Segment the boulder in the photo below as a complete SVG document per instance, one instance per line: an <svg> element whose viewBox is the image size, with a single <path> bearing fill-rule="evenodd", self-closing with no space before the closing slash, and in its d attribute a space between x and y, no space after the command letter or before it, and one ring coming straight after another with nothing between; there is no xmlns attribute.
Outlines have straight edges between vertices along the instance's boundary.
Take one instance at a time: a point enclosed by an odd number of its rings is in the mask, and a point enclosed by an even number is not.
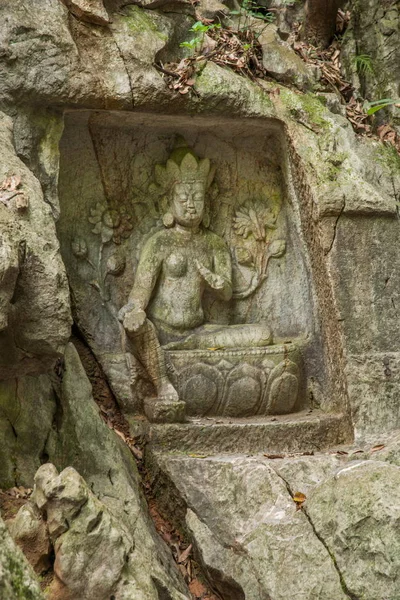
<svg viewBox="0 0 400 600"><path fill-rule="evenodd" d="M21 551L13 541L2 519L0 517L0 596L2 600L18 600L22 599L37 600L44 600L40 587L31 568L24 557Z"/></svg>
<svg viewBox="0 0 400 600"><path fill-rule="evenodd" d="M102 1L103 0L63 0L73 15L82 20L99 25L106 25L111 21Z"/></svg>
<svg viewBox="0 0 400 600"><path fill-rule="evenodd" d="M52 564L51 558L52 548L46 524L42 518L40 512L33 503L28 502L20 508L15 518L11 519L6 522L8 528L13 539L23 552L28 561L38 575L46 572L51 568Z"/></svg>
<svg viewBox="0 0 400 600"><path fill-rule="evenodd" d="M51 586L51 594L58 598L73 598L107 600L115 589L128 555L132 549L133 541L120 527L118 522L88 488L82 477L71 467L65 469L59 475L54 465L45 464L38 471L35 478L35 487L32 500L40 510L47 524L54 548L55 556L54 568L55 578Z"/></svg>
<svg viewBox="0 0 400 600"><path fill-rule="evenodd" d="M273 78L284 83L293 83L301 88L310 86L313 80L313 76L311 71L304 62L294 51L290 46L282 40L275 25L270 24L261 28L261 33L258 38L262 48L262 57L263 66Z"/></svg>
<svg viewBox="0 0 400 600"><path fill-rule="evenodd" d="M383 600L400 597L400 581L398 575L400 568L400 507L398 499L400 484L400 468L386 463L371 461L356 461L345 466L314 489L307 499L305 505L305 511L318 537L328 550L340 573L345 588L349 597L370 600Z"/></svg>
<svg viewBox="0 0 400 600"><path fill-rule="evenodd" d="M342 588L339 574L327 550L315 534L306 516L301 510L297 510L286 483L270 465L268 461L259 457L249 458L236 456L197 458L165 456L157 455L156 460L168 482L169 489L176 489L178 494L177 506L184 502L188 508L185 518L186 526L189 530L201 561L214 586L224 598L254 600L286 600L292 597L307 599L343 600L347 597Z"/></svg>
<svg viewBox="0 0 400 600"><path fill-rule="evenodd" d="M0 167L0 218L2 234L0 249L0 271L2 278L0 297L0 379L8 379L33 373L40 373L50 369L62 353L70 332L71 321L68 286L64 266L61 259L54 221L50 207L44 200L40 183L33 174L17 156L13 140L13 121L2 112L0 118L0 144L2 148L2 161Z"/></svg>

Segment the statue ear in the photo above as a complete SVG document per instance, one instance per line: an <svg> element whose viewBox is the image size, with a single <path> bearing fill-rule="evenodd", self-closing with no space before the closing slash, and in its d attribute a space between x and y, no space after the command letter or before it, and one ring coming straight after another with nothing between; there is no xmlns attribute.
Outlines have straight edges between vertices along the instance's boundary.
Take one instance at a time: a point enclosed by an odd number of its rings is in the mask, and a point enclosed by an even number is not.
<svg viewBox="0 0 400 600"><path fill-rule="evenodd" d="M166 212L163 216L163 223L166 228L170 228L174 226L175 222L175 220L173 214L169 212Z"/></svg>
<svg viewBox="0 0 400 600"><path fill-rule="evenodd" d="M204 214L202 221L203 226L206 228L208 228L210 224L210 216L207 211L207 213Z"/></svg>

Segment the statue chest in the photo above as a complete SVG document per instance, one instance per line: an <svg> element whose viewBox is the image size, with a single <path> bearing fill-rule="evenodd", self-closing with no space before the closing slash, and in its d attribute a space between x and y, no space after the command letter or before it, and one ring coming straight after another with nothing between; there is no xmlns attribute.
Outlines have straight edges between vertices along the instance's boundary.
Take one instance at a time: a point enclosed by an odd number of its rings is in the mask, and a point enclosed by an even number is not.
<svg viewBox="0 0 400 600"><path fill-rule="evenodd" d="M167 278L174 279L179 279L183 278L190 279L196 279L200 277L196 263L198 261L207 268L211 269L213 261L212 256L208 255L204 248L182 247L184 248L175 249L167 255L164 261L164 274Z"/></svg>

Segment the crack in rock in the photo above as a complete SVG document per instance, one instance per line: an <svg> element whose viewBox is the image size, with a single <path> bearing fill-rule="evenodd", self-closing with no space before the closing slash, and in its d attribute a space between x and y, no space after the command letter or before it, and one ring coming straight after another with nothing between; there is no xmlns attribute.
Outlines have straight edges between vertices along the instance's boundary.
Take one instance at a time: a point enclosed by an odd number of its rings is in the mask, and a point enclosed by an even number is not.
<svg viewBox="0 0 400 600"><path fill-rule="evenodd" d="M315 527L313 522L305 507L303 505L302 511L310 525L315 536L322 544L326 550L339 577L340 584L343 591L350 600L361 600L359 597L350 592L345 582L343 574L341 572L333 552L329 547L322 536L318 532ZM289 483L282 475L279 471L274 468L275 472L278 476L284 483L292 499L295 495L291 488Z"/></svg>

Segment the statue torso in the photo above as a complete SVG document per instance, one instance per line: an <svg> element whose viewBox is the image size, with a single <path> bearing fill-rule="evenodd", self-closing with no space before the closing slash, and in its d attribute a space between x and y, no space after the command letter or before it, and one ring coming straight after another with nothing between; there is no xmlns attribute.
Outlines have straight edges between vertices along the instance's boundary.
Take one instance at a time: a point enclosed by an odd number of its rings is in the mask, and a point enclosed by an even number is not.
<svg viewBox="0 0 400 600"><path fill-rule="evenodd" d="M212 271L214 264L213 239L215 235L205 230L199 230L195 233L182 232L174 228L159 233L157 246L161 256L161 270L148 307L148 316L174 329L185 331L200 326L204 321L204 315L202 307L202 298L205 286L204 281L199 272L196 263L198 261Z"/></svg>

